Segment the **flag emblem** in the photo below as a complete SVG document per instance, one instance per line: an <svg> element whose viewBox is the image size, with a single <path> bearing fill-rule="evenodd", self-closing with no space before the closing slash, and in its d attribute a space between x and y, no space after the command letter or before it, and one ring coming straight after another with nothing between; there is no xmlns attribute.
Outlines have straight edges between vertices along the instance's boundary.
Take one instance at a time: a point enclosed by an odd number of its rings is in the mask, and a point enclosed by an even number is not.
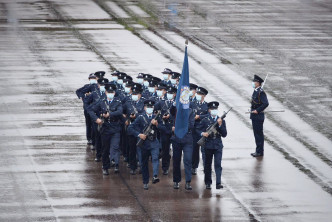
<svg viewBox="0 0 332 222"><path fill-rule="evenodd" d="M190 100L189 99L190 88L188 86L184 86L181 88L180 101L179 99L180 103L184 104L183 105L183 108L186 109L190 108L189 107Z"/></svg>

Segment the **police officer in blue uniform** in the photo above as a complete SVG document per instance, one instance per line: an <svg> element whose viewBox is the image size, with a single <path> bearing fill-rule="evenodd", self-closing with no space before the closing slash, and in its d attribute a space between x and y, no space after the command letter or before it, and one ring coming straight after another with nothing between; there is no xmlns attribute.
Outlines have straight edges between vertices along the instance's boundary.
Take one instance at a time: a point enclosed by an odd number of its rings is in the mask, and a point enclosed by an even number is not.
<svg viewBox="0 0 332 222"><path fill-rule="evenodd" d="M181 163L182 151L183 153L183 159L185 171L185 178L186 182L185 187L186 190L192 190L191 181L192 173L191 175L192 164L193 142L193 136L192 136L194 128L194 114L192 109L190 108L189 112L190 112L188 120L188 131L186 135L182 138L178 138L175 134L172 135L171 139L173 150L173 183L174 181L173 189L179 189L179 184L181 180ZM174 120L176 119L176 108L173 103L173 105L170 112ZM174 132L175 128L173 125L172 130Z"/></svg>
<svg viewBox="0 0 332 222"><path fill-rule="evenodd" d="M172 70L168 68L165 68L162 73L163 74L163 78L162 83L166 85L166 86L170 86L172 85L170 79L172 75Z"/></svg>
<svg viewBox="0 0 332 222"><path fill-rule="evenodd" d="M130 93L130 89L133 82L132 80L133 80L131 76L125 76L123 80L123 85L124 91L123 91L125 96L126 96L127 98Z"/></svg>
<svg viewBox="0 0 332 222"><path fill-rule="evenodd" d="M153 184L157 183L160 181L158 177L159 165L159 142L157 138L156 132L158 129L158 120L155 120L155 114L153 113L155 101L151 100L146 100L144 103L144 107L145 113L137 117L133 123L127 128L130 134L145 141L141 147L142 157L142 173L144 188L146 190L148 190L149 177L149 173L148 164L149 155L151 155L152 159L153 176L152 181ZM147 135L143 134L144 129L152 122L153 127L153 131L152 135Z"/></svg>
<svg viewBox="0 0 332 222"><path fill-rule="evenodd" d="M161 116L162 118L161 123L159 127L161 143L162 165L163 175L168 175L169 171L170 161L170 149L172 133L172 128L174 125L174 120L172 115L170 115L170 110L175 100L177 89L171 86L167 89L166 99L162 99L155 105L155 109L157 110L161 110Z"/></svg>
<svg viewBox="0 0 332 222"><path fill-rule="evenodd" d="M117 75L117 92L120 93L124 93L123 80L127 75L127 74L123 72L119 72Z"/></svg>
<svg viewBox="0 0 332 222"><path fill-rule="evenodd" d="M166 85L161 81L157 84L156 97L157 95L156 99L156 103L158 103L160 101L168 99L166 97L167 89L167 85Z"/></svg>
<svg viewBox="0 0 332 222"><path fill-rule="evenodd" d="M171 79L172 80L170 80L173 87L177 88L179 83L179 80L181 76L181 74L177 72L172 72Z"/></svg>
<svg viewBox="0 0 332 222"><path fill-rule="evenodd" d="M195 100L190 103L190 107L192 108L195 115L195 128L196 130L198 126L200 122L200 121L209 115L207 102L205 101L205 97L208 93L208 92L205 88L201 87L197 87L196 92L196 100ZM193 143L194 149L193 147L192 168L192 174L195 175L197 174L197 169L199 165L200 158L199 151L199 147L200 147L197 143L200 138L201 138L200 134L197 133L197 129L193 134ZM205 155L204 148L201 148L203 162L203 166L205 162Z"/></svg>
<svg viewBox="0 0 332 222"><path fill-rule="evenodd" d="M136 76L136 81L137 83L142 85L143 87L144 77L144 73L138 73L137 78Z"/></svg>
<svg viewBox="0 0 332 222"><path fill-rule="evenodd" d="M157 99L157 97L158 97L156 92L158 83L159 82L155 80L155 77L152 77L149 82L148 91L147 95L146 93L146 98L154 101L155 103Z"/></svg>
<svg viewBox="0 0 332 222"><path fill-rule="evenodd" d="M98 81L98 89L94 91L88 96L85 98L85 102L87 105L87 111L94 105L98 103L99 103L106 98L105 89L105 84L109 83L108 82L108 79L104 78L99 78ZM101 136L100 132L98 130L98 125L92 120L93 123L92 126L93 134L95 138L95 142L96 156L95 161L100 163L102 154ZM92 119L92 117L91 117L89 113L90 118Z"/></svg>
<svg viewBox="0 0 332 222"><path fill-rule="evenodd" d="M190 83L190 95L189 93L190 98L190 102L196 101L196 91L198 87L196 84Z"/></svg>
<svg viewBox="0 0 332 222"><path fill-rule="evenodd" d="M268 106L269 104L266 93L264 91L261 87L261 85L264 81L263 79L256 75L254 75L254 78L252 84L254 91L252 95L251 104L251 111L250 118L252 121L253 130L256 144L256 149L255 153L250 154L254 157L259 157L264 155L264 140L263 125L265 117L264 112L264 111Z"/></svg>
<svg viewBox="0 0 332 222"><path fill-rule="evenodd" d="M112 73L111 74L111 78L109 82L115 85L117 86L115 87L118 87L118 83L117 82L118 78L118 74L121 72L117 70Z"/></svg>
<svg viewBox="0 0 332 222"><path fill-rule="evenodd" d="M141 153L137 153L140 152L140 147L138 150L136 146L137 141L137 137L135 135L131 135L128 130L128 128L137 117L138 116L144 114L144 103L145 99L141 97L142 89L142 85L137 83L133 83L131 89L131 93L132 93L130 101L129 98L123 106L123 112L125 116L126 120L127 132L127 143L129 150L129 154L128 156L129 158L130 174L134 175L136 174L137 164L137 156L139 156L139 161L141 164Z"/></svg>
<svg viewBox="0 0 332 222"><path fill-rule="evenodd" d="M205 161L204 170L205 176L204 180L206 185L206 189L211 189L212 180L211 176L212 160L214 156L214 166L216 177L216 189L220 189L223 188L221 181L222 168L221 165L222 159L223 145L221 137L226 137L227 135L226 122L218 116L218 109L219 103L215 101L208 103L209 115L203 119L202 119L197 128L197 133L201 136L206 137L206 141L204 146L205 152ZM206 131L208 127L214 124L216 121L217 123L216 129L217 133L209 135Z"/></svg>
<svg viewBox="0 0 332 222"><path fill-rule="evenodd" d="M148 89L150 80L151 80L152 76L153 75L148 74L144 74L143 77L143 87L142 96L147 99L150 97L150 94Z"/></svg>
<svg viewBox="0 0 332 222"><path fill-rule="evenodd" d="M89 114L92 118L94 122L101 126L100 132L101 136L102 144L102 151L103 173L104 175L108 175L110 173L108 171L110 167L110 153L115 162L115 168L114 172L119 174L119 165L120 151L119 147L120 139L120 134L122 122L122 115L123 111L121 101L116 99L115 98L116 85L109 85L106 91L106 98L92 106L88 110ZM99 117L98 114L102 114Z"/></svg>
<svg viewBox="0 0 332 222"><path fill-rule="evenodd" d="M91 119L86 109L87 109L87 105L85 101L85 97L89 95L87 93L83 93L84 90L94 85L95 88L97 88L97 77L93 74L95 73L91 73L88 78L89 80L89 84L87 84L80 88L76 90L76 94L79 99L82 99L83 103L84 114L85 118L86 129L86 133L87 145L95 145L95 143L92 131L92 124Z"/></svg>
<svg viewBox="0 0 332 222"><path fill-rule="evenodd" d="M88 96L90 94L94 91L99 90L99 86L96 84L86 84L88 85L84 85L86 86L79 89L79 93L81 96L81 98L83 98L82 96L84 95ZM94 73L92 73L89 75L94 75L96 77L96 81L98 81L98 79L104 78L105 72L103 71L99 71Z"/></svg>
<svg viewBox="0 0 332 222"><path fill-rule="evenodd" d="M97 76L99 78L104 78L104 77L106 73L105 71L97 71L96 73L95 71L95 76Z"/></svg>

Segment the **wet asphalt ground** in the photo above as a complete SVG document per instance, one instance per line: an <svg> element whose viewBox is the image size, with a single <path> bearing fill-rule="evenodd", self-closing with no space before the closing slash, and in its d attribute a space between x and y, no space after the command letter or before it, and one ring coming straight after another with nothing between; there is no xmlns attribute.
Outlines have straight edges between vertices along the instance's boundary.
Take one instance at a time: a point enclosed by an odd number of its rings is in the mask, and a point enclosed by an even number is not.
<svg viewBox="0 0 332 222"><path fill-rule="evenodd" d="M331 68L331 3L327 1L280 1L264 3L257 1L145 1L112 1L92 0L24 1L0 0L0 104L0 150L2 159L0 163L0 221L236 221L329 221L332 213ZM158 76L165 67L180 71L182 66L184 39L190 37L189 58L191 81L203 86L210 91L208 99L221 101L221 111L231 106L235 109L227 116L228 137L224 140L223 167L223 190L204 190L202 164L196 177L192 177L193 192L185 191L183 182L179 191L172 188L172 175L162 176L160 184L150 185L149 191L143 191L141 175L130 176L125 163L120 164L120 175L101 176L101 164L94 162L94 152L86 145L84 119L81 101L76 98L75 90L85 84L89 73L101 70L107 71L107 78L112 70L118 69L134 76L140 72L150 73ZM284 109L286 113L270 113L265 122L266 154L264 158L254 159L248 154L253 151L254 141L249 120L246 113L251 93L250 80L253 73L262 73L263 77L267 71L270 75L265 87L270 101L270 110Z"/></svg>

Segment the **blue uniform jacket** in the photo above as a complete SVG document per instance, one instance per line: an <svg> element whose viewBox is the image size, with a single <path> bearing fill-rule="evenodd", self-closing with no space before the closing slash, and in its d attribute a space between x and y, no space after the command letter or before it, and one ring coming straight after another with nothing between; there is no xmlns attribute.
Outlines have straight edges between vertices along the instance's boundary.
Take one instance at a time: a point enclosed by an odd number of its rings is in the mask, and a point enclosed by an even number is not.
<svg viewBox="0 0 332 222"><path fill-rule="evenodd" d="M86 93L92 92L96 90L98 90L98 86L95 82L94 84L87 84L80 88L76 90L76 95L77 95L79 99L84 98Z"/></svg>
<svg viewBox="0 0 332 222"><path fill-rule="evenodd" d="M155 116L153 113L151 120L146 113L139 115L135 120L128 128L128 134L137 137L139 137L139 134L143 133L144 129L150 124L152 119L156 117ZM157 131L158 130L160 122L160 119L157 119L158 123L158 127L154 126L155 130L154 135L155 133L155 139L157 134L156 130Z"/></svg>
<svg viewBox="0 0 332 222"><path fill-rule="evenodd" d="M217 132L216 135L210 135L206 140L206 144L205 142L204 148L209 149L214 149L223 148L223 145L221 137L226 137L227 135L226 123L225 120L222 120L222 124L221 126L217 125L216 130L217 128ZM209 116L205 118L201 121L197 127L196 132L200 135L202 135L203 132L206 132L208 127L216 122L216 119L212 118L212 117L209 113ZM219 118L218 116L217 119Z"/></svg>
<svg viewBox="0 0 332 222"><path fill-rule="evenodd" d="M87 104L86 99L87 96L85 95L86 93L95 91L95 89L98 89L98 85L96 84L87 84L82 87L76 90L76 94L79 99L82 99L83 103L83 107L85 111L86 110L88 105L90 104Z"/></svg>
<svg viewBox="0 0 332 222"><path fill-rule="evenodd" d="M262 88L260 87L259 87L255 89L252 95L251 104L251 111L255 110L259 113L257 114L250 114L250 119L257 120L264 120L265 116L263 111L269 106L269 103L266 94Z"/></svg>
<svg viewBox="0 0 332 222"><path fill-rule="evenodd" d="M193 110L190 107L190 112L188 122L188 131L186 135L182 138L181 139L179 138L174 134L171 138L171 140L177 143L180 143L185 144L183 143L192 144L193 142L193 138L192 134L194 129L194 125L195 123ZM175 109L173 105L170 111L173 117L171 118L175 119L176 107Z"/></svg>
<svg viewBox="0 0 332 222"><path fill-rule="evenodd" d="M149 99L151 97L151 93L149 92L147 87L143 86L142 98L143 97L147 99Z"/></svg>
<svg viewBox="0 0 332 222"><path fill-rule="evenodd" d="M164 84L168 85L166 86L171 86L172 85L170 80L165 81L167 80L165 80L160 81Z"/></svg>
<svg viewBox="0 0 332 222"><path fill-rule="evenodd" d="M100 118L100 114L103 114L109 112L109 117L104 119L106 120L105 121L103 125L103 129L110 133L116 133L121 131L122 123L123 119L122 115L123 111L121 101L115 98L111 101L104 99L89 107L87 111L94 122L99 118Z"/></svg>
<svg viewBox="0 0 332 222"><path fill-rule="evenodd" d="M104 99L106 99L106 95L103 91L102 93L98 88L97 90L93 91L90 95L85 97L84 99L84 103L85 103L87 107L86 107L88 110L89 106L91 106L103 100Z"/></svg>
<svg viewBox="0 0 332 222"><path fill-rule="evenodd" d="M137 113L136 116L136 117L144 113L144 103L145 99L141 97L141 99L136 102L130 99L127 100L123 106L123 113L128 117L133 113Z"/></svg>
<svg viewBox="0 0 332 222"><path fill-rule="evenodd" d="M203 101L202 103L195 100L190 103L190 108L192 108L194 113L194 115L199 115L200 117L199 119L195 120L195 127L197 127L200 121L206 117L208 117L210 115L208 111L208 106L206 101Z"/></svg>
<svg viewBox="0 0 332 222"><path fill-rule="evenodd" d="M173 100L161 100L154 106L155 108L155 110L161 110L161 123L159 127L160 132L162 137L164 134L168 134L168 135L172 134L172 128L174 125L174 119L173 115L170 115L171 116L167 119L162 119L163 116L168 113L169 114L170 114L170 109L172 106L174 102Z"/></svg>

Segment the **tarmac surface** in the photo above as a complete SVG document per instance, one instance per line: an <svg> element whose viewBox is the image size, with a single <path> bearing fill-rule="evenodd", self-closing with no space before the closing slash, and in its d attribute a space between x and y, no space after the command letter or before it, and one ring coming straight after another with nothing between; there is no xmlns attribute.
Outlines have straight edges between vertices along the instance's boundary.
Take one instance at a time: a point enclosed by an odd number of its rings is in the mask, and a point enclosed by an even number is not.
<svg viewBox="0 0 332 222"><path fill-rule="evenodd" d="M328 1L275 1L271 2L251 1L122 1L88 0L26 1L0 0L0 151L2 158L0 165L0 221L329 221L332 216L332 129L331 20L332 3ZM216 190L214 182L210 191L205 190L201 163L198 174L192 178L193 191L185 191L183 181L179 190L172 189L172 172L167 177L160 174L161 182L144 192L141 175L130 176L125 163L121 162L119 175L102 176L101 163L94 163L94 152L85 142L85 129L82 102L75 96L75 90L85 84L89 73L101 70L107 71L106 78L114 68L135 76L140 72L157 75L166 67L181 72L184 52L184 42L187 37L190 41L188 48L190 73L190 81L209 89L208 101L217 100L221 103L220 113L230 107L234 109L227 117L228 136L224 140L222 190ZM285 110L285 113L268 113L265 123L266 149L264 158L253 159L250 154L254 149L254 139L247 111L252 90L251 79L255 73L270 74L265 86L270 103L268 110Z"/></svg>

